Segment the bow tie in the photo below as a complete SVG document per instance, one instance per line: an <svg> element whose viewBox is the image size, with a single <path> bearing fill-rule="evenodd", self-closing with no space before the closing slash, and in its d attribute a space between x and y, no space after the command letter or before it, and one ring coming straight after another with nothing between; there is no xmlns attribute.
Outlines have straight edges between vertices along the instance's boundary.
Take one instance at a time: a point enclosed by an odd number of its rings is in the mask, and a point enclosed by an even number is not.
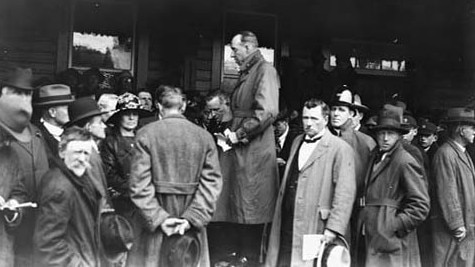
<svg viewBox="0 0 475 267"><path fill-rule="evenodd" d="M314 143L321 139L322 137L323 136L319 136L319 137L311 139L307 137L306 138L305 137L303 141L306 143Z"/></svg>

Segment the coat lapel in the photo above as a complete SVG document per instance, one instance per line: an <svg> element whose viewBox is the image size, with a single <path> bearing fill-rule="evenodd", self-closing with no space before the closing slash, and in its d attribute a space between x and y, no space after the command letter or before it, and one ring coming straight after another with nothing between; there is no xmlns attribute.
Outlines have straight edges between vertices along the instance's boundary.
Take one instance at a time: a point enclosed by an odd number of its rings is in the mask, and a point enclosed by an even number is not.
<svg viewBox="0 0 475 267"><path fill-rule="evenodd" d="M305 163L300 171L304 172L303 171L310 166L323 155L326 153L330 144L330 135L332 135L328 129L326 129L324 134L321 139L318 143L315 149L308 159Z"/></svg>
<svg viewBox="0 0 475 267"><path fill-rule="evenodd" d="M475 176L475 172L473 163L469 157L465 151L465 153L461 151L457 144L452 140L449 140L449 142L452 147L457 154L459 158L463 163L467 165L467 167L471 170L472 174L474 174Z"/></svg>
<svg viewBox="0 0 475 267"><path fill-rule="evenodd" d="M399 141L395 146L387 155L384 159L374 170L370 170L371 172L370 182L372 182L389 164L394 155L397 151L399 149L401 149L401 141ZM376 149L373 154L371 162L372 162L371 167L372 169L374 166L374 160L376 159L377 149Z"/></svg>

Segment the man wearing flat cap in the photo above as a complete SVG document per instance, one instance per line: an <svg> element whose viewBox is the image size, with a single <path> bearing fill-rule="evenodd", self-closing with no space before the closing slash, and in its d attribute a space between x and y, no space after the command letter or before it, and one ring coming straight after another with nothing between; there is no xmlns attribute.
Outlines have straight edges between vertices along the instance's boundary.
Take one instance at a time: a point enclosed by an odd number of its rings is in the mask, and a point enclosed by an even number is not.
<svg viewBox="0 0 475 267"><path fill-rule="evenodd" d="M419 141L418 143L421 148L422 146L422 148L427 155L429 159L429 162L432 163L433 158L435 154L439 147L437 143L438 138L437 131L437 126L429 121L425 120L420 124L418 132Z"/></svg>
<svg viewBox="0 0 475 267"><path fill-rule="evenodd" d="M32 69L12 68L6 79L0 82L1 87L0 102L0 127L5 136L12 137L10 145L15 152L18 158L17 164L21 172L21 176L25 187L21 190L14 190L11 197L20 200L24 199L27 194L29 201L37 202L37 191L42 177L49 167L46 150L42 136L41 131L30 123L32 112L32 94L34 89L31 84L32 76ZM15 232L15 266L33 266L32 247L33 242L32 239L36 217L35 210L27 210L23 217L23 222Z"/></svg>
<svg viewBox="0 0 475 267"><path fill-rule="evenodd" d="M372 152L365 181L363 196L357 200L360 207L360 212L358 218L358 252L356 256L357 266L420 266L420 259L416 227L424 221L429 213L430 201L422 167L401 145L401 136L407 133L407 129L401 126L402 118L402 108L386 104L379 114L377 124L374 128L376 134L377 146Z"/></svg>
<svg viewBox="0 0 475 267"><path fill-rule="evenodd" d="M463 108L450 108L448 112L448 119L444 122L448 126L449 138L439 149L435 154L432 166L433 176L435 180L436 196L433 218L433 231L434 250L432 254L434 258L434 266L475 266L475 218L474 214L475 206L474 198L475 194L475 170L474 165L466 149L467 145L474 143L475 129L475 122L474 111Z"/></svg>
<svg viewBox="0 0 475 267"><path fill-rule="evenodd" d="M39 122L37 125L42 133L47 146L46 146L49 156L56 157L58 156L58 145L61 138L60 136L63 132L63 126L69 121L68 110L68 104L74 101L71 91L69 86L61 84L52 84L43 86L39 90L38 97L34 104L34 106L40 109L42 114Z"/></svg>

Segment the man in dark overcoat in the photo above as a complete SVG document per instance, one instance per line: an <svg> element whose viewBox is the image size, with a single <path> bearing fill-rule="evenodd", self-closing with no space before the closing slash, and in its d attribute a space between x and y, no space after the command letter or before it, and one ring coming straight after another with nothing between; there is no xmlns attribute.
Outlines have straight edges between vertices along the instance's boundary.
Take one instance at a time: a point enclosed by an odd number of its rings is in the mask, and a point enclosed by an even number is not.
<svg viewBox="0 0 475 267"><path fill-rule="evenodd" d="M223 168L228 168L234 172L233 176L229 177L230 183L229 205L227 217L228 222L236 223L240 247L238 252L247 258L252 266L258 263L259 250L264 243L262 237L264 230L264 224L271 222L277 196L279 179L275 147L275 138L272 125L279 111L278 105L280 82L276 69L264 59L258 47L257 37L252 32L244 31L234 36L231 43L232 55L240 69L240 75L231 98L231 107L233 118L228 138L233 147L227 161L223 163Z"/></svg>
<svg viewBox="0 0 475 267"><path fill-rule="evenodd" d="M187 120L183 115L186 105L180 89L173 87L165 87L159 96L160 110L163 119L146 125L136 134L136 144L132 158L129 186L129 191L132 202L138 207L140 215L144 218L143 225L137 234L141 242L133 247L133 254L137 256L134 261L129 260L130 266L159 266L161 258L161 251L165 237L178 234L182 235L189 231L196 232L201 244L200 266L210 266L206 233L206 225L211 221L222 186L222 181L217 149L212 136L207 131Z"/></svg>
<svg viewBox="0 0 475 267"><path fill-rule="evenodd" d="M34 266L100 266L100 245L99 226L100 214L104 206L105 192L105 185L89 175L88 169L93 146L92 138L87 130L74 126L65 130L60 141L59 154L60 159L52 159L52 168L43 176L39 194L39 209L34 236L35 252L36 261Z"/></svg>
<svg viewBox="0 0 475 267"><path fill-rule="evenodd" d="M402 147L401 140L402 134L407 133L407 129L401 126L403 109L395 106L385 105L378 117L378 122L374 129L378 146L373 150L368 168L364 186L364 195L357 200L360 207L358 222L358 253L352 256L357 256L357 266L420 266L420 257L416 229L426 218L429 212L430 204L427 185L424 179L424 171L422 165L415 159Z"/></svg>
<svg viewBox="0 0 475 267"><path fill-rule="evenodd" d="M474 200L475 192L475 170L474 165L466 149L466 145L474 143L475 127L474 111L463 108L453 108L448 110L448 118L446 122L448 126L449 138L438 150L433 158L432 171L435 181L436 193L432 217L434 249L432 253L434 266L474 266L475 262L475 204Z"/></svg>

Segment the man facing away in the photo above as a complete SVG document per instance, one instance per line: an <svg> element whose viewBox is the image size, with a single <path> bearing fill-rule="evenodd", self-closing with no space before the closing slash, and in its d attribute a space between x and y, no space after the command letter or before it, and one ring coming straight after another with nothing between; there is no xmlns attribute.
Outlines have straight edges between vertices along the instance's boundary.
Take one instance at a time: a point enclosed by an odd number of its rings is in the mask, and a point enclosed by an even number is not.
<svg viewBox="0 0 475 267"><path fill-rule="evenodd" d="M350 217L355 197L356 187L354 163L354 153L351 147L344 141L332 134L327 127L330 111L327 105L320 100L312 99L306 102L303 109L302 117L305 134L299 136L294 140L282 182L274 214L266 262L265 266L313 266L313 260L304 260L302 255L304 235L323 234L325 241L330 242L334 241L336 237L345 235Z"/></svg>
<svg viewBox="0 0 475 267"><path fill-rule="evenodd" d="M259 252L264 244L262 233L266 231L264 225L271 222L278 190L278 173L275 146L275 139L272 124L278 112L278 101L280 82L275 68L269 63L265 61L258 47L258 40L254 33L247 31L243 31L234 36L231 42L232 56L240 68L240 76L231 98L232 121L228 137L232 147L230 159L222 164L223 168L231 169L233 174L229 179L231 191L229 195L229 207L226 221L234 223L238 234L238 254L247 257L251 265L256 265L259 260Z"/></svg>
<svg viewBox="0 0 475 267"><path fill-rule="evenodd" d="M463 108L453 108L448 110L448 119L445 123L449 126L449 138L438 150L435 154L432 165L432 174L435 181L436 193L432 217L434 249L432 254L434 258L434 266L473 266L475 262L475 218L474 214L475 204L473 200L475 195L475 170L474 165L466 149L466 145L474 143L475 127L474 111Z"/></svg>
<svg viewBox="0 0 475 267"><path fill-rule="evenodd" d="M402 117L402 108L386 104L379 114L377 125L374 129L378 146L373 150L365 179L363 196L358 199L359 209L358 226L357 232L359 241L357 245L357 266L420 266L420 258L416 227L422 223L428 215L430 206L427 185L424 179L424 171L422 165L402 147L401 139L403 134L407 133L407 128L401 127Z"/></svg>
<svg viewBox="0 0 475 267"><path fill-rule="evenodd" d="M207 131L195 125L182 116L186 106L183 94L180 89L173 87L164 87L159 96L160 110L164 119L146 125L138 132L136 137L137 141L132 160L129 189L132 202L138 207L140 213L144 219L144 224L141 231L135 234L140 236L141 244L134 244L133 250L137 250L138 256L135 262L129 262L131 266L156 266L160 265L162 244L166 237L177 234L182 235L189 231L196 231L201 244L200 266L209 266L208 249L206 239L206 226L211 219L216 206L216 202L221 190L222 182L217 150L212 137Z"/></svg>

